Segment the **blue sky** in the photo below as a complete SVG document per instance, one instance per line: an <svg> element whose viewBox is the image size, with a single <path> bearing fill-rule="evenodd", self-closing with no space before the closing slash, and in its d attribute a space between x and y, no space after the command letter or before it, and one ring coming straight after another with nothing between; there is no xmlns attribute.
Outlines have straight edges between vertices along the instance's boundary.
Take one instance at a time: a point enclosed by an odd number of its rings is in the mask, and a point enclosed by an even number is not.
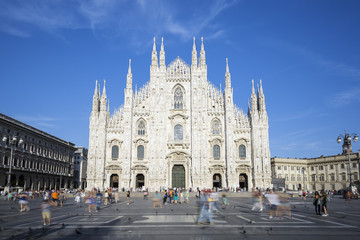
<svg viewBox="0 0 360 240"><path fill-rule="evenodd" d="M106 79L107 91L111 111L122 104L129 58L132 59L133 83L140 87L149 80L153 36L157 37L157 47L160 48L160 37L164 38L167 65L178 56L191 64L192 37L196 37L198 51L200 47L200 36L204 37L208 69L208 79L218 86L224 86L225 58L229 58L235 104L246 111L251 92L251 80L258 82L262 78L269 119L270 149L272 157L317 157L321 155L335 155L341 152L341 146L336 143L337 136L345 130L360 134L359 120L360 116L360 30L360 1L296 1L256 1L183 1L72 0L1 0L0 5L0 71L1 91L0 112L61 138L72 142L79 146L88 146L88 127L95 81ZM359 143L354 143L354 152L360 148Z"/></svg>

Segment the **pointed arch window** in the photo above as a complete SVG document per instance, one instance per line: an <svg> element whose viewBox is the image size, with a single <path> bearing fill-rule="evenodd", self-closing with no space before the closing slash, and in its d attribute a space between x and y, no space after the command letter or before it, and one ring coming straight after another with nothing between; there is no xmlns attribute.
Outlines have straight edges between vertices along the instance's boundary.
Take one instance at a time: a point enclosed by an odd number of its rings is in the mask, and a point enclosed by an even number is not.
<svg viewBox="0 0 360 240"><path fill-rule="evenodd" d="M144 159L144 146L143 145L139 145L137 148L137 159L141 160Z"/></svg>
<svg viewBox="0 0 360 240"><path fill-rule="evenodd" d="M179 124L175 126L174 129L174 140L183 140L183 126Z"/></svg>
<svg viewBox="0 0 360 240"><path fill-rule="evenodd" d="M212 124L212 134L217 135L219 135L221 131L221 129L220 122L218 120L214 120Z"/></svg>
<svg viewBox="0 0 360 240"><path fill-rule="evenodd" d="M119 153L119 147L115 145L115 146L112 147L112 159L118 159Z"/></svg>
<svg viewBox="0 0 360 240"><path fill-rule="evenodd" d="M219 159L220 157L220 146L218 145L214 145L213 148L213 156L215 159Z"/></svg>
<svg viewBox="0 0 360 240"><path fill-rule="evenodd" d="M246 147L244 145L240 145L239 148L239 158L246 158Z"/></svg>
<svg viewBox="0 0 360 240"><path fill-rule="evenodd" d="M145 135L146 131L145 130L145 122L143 120L140 120L139 124L138 122L138 135Z"/></svg>
<svg viewBox="0 0 360 240"><path fill-rule="evenodd" d="M183 92L181 88L179 87L177 87L174 94L174 109L183 109Z"/></svg>

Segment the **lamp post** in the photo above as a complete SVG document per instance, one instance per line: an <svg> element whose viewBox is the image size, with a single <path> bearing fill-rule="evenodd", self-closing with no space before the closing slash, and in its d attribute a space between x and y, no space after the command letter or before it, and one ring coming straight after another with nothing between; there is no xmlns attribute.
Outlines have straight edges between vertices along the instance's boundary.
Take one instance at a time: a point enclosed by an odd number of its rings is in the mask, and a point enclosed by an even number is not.
<svg viewBox="0 0 360 240"><path fill-rule="evenodd" d="M3 140L6 144L9 139L9 143L11 150L9 166L8 179L7 185L5 189L5 191L9 192L11 187L11 175L13 160L13 151L15 148L23 143L23 141L20 137L19 140L17 136L12 136L8 138L7 136L4 136L2 140Z"/></svg>
<svg viewBox="0 0 360 240"><path fill-rule="evenodd" d="M345 151L347 152L349 165L350 184L350 187L352 193L352 188L353 184L352 180L351 163L350 156L350 152L352 152L352 147L351 143L352 139L355 143L358 139L358 135L356 134L348 134L345 130L345 135L341 135L341 134L338 136L337 141L338 143L342 143L341 142L343 138L344 143L343 144L343 153L344 155Z"/></svg>

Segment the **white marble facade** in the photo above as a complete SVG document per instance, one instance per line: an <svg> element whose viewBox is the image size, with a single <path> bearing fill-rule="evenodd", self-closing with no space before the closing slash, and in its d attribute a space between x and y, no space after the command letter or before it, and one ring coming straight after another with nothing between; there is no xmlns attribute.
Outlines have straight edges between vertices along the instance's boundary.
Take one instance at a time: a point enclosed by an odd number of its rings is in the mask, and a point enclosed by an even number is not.
<svg viewBox="0 0 360 240"><path fill-rule="evenodd" d="M124 104L110 115L104 80L102 95L99 86L96 82L89 128L89 149L87 179L87 188L105 189L111 187L122 189L135 188L144 186L152 190L157 190L163 187L205 188L222 187L238 187L250 190L252 187L271 188L271 171L267 114L261 80L256 93L253 81L247 115L233 103L233 91L227 59L225 74L225 89L221 90L208 81L206 60L203 39L201 39L201 47L199 59L194 38L191 66L179 57L166 66L164 45L162 39L159 59L154 40L150 70L150 80L140 89L134 91L130 60L124 95Z"/></svg>

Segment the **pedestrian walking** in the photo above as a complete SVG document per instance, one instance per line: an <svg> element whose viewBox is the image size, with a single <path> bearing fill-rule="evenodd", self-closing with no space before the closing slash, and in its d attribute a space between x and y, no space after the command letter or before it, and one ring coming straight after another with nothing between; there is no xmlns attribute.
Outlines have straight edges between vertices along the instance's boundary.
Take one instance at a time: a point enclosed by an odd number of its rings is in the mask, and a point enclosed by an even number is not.
<svg viewBox="0 0 360 240"><path fill-rule="evenodd" d="M213 224L212 211L210 207L208 199L209 195L209 193L207 192L201 192L200 195L200 202L201 208L197 224L206 224L208 223L212 225Z"/></svg>
<svg viewBox="0 0 360 240"><path fill-rule="evenodd" d="M185 193L185 197L184 195L186 203L189 204L189 190L186 190Z"/></svg>
<svg viewBox="0 0 360 240"><path fill-rule="evenodd" d="M269 219L271 219L274 217L274 213L276 218L277 216L277 207L280 203L280 201L278 195L274 193L270 190L268 190L266 195L265 196L269 204L270 209L269 214Z"/></svg>
<svg viewBox="0 0 360 240"><path fill-rule="evenodd" d="M28 196L27 194L23 193L21 193L20 196L19 205L20 203L20 212L26 211L30 211Z"/></svg>
<svg viewBox="0 0 360 240"><path fill-rule="evenodd" d="M51 217L51 206L49 202L49 200L45 199L41 205L42 212L43 224L44 226L48 225L45 223L47 222L50 227Z"/></svg>
<svg viewBox="0 0 360 240"><path fill-rule="evenodd" d="M322 190L321 193L321 199L322 209L323 213L322 216L328 216L327 205L328 200L328 196L324 190Z"/></svg>
<svg viewBox="0 0 360 240"><path fill-rule="evenodd" d="M166 205L167 203L167 199L168 197L167 193L168 195L167 190L165 190L163 197L163 204Z"/></svg>
<svg viewBox="0 0 360 240"><path fill-rule="evenodd" d="M96 213L99 209L100 210L102 198L102 195L99 189L96 195ZM105 200L106 202L106 197Z"/></svg>
<svg viewBox="0 0 360 240"><path fill-rule="evenodd" d="M313 204L315 207L316 216L317 215L321 215L320 209L321 203L321 199L320 195L318 191L315 191Z"/></svg>
<svg viewBox="0 0 360 240"><path fill-rule="evenodd" d="M128 189L127 194L127 205L131 204L130 203L130 192Z"/></svg>
<svg viewBox="0 0 360 240"><path fill-rule="evenodd" d="M60 201L60 206L63 207L63 205L66 199L65 192L63 191L61 191L59 199Z"/></svg>
<svg viewBox="0 0 360 240"><path fill-rule="evenodd" d="M254 211L254 210L263 211L262 196L261 192L254 189L253 192L253 206L251 210Z"/></svg>
<svg viewBox="0 0 360 240"><path fill-rule="evenodd" d="M75 199L74 199L76 203L76 207L79 208L80 206L79 207L81 200L80 194L78 191L75 196Z"/></svg>
<svg viewBox="0 0 360 240"><path fill-rule="evenodd" d="M105 200L104 205L107 206L109 201L109 194L107 189L104 194L104 196ZM99 191L98 192L99 194Z"/></svg>
<svg viewBox="0 0 360 240"><path fill-rule="evenodd" d="M54 190L52 194L51 195L53 202L53 206L57 207L58 203L58 201L59 195L57 190Z"/></svg>

